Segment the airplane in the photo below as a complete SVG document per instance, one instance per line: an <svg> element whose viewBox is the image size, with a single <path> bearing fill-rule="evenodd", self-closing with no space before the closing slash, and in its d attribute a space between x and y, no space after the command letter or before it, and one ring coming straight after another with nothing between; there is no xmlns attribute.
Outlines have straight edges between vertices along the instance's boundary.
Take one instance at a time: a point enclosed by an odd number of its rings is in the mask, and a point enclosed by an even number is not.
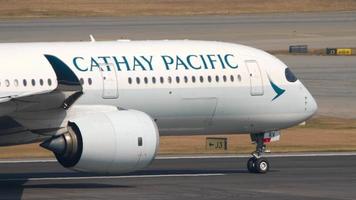
<svg viewBox="0 0 356 200"><path fill-rule="evenodd" d="M267 173L271 167L268 159L264 157L267 143L279 139L281 129L297 125L311 117L317 111L317 105L311 94L292 72L288 66L272 55L252 47L231 43L211 41L174 40L141 41L120 40L113 41L26 43L0 43L0 89L0 145L4 146L40 142L40 146L51 151L62 166L77 171L111 174L135 171L146 167L154 160L159 148L159 137L172 135L249 134L256 147L247 163L247 170L252 173Z"/></svg>

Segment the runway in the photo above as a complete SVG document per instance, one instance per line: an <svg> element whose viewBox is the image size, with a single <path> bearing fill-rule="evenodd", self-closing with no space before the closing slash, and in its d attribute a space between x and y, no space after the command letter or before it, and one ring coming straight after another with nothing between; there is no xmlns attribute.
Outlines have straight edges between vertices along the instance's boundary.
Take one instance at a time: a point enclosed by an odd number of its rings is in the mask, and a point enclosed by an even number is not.
<svg viewBox="0 0 356 200"><path fill-rule="evenodd" d="M89 34L93 34L97 40L107 40L128 39L137 40L160 39L184 39L207 40L215 40L245 44L266 50L277 50L288 49L289 44L307 44L312 48L339 47L356 47L356 12L327 12L325 13L302 13L268 14L254 15L250 14L234 16L160 16L98 18L67 18L45 19L5 20L0 20L0 42L33 42L56 41L70 41L89 40Z"/></svg>
<svg viewBox="0 0 356 200"><path fill-rule="evenodd" d="M129 174L106 176L73 172L63 168L53 161L36 162L0 162L0 199L255 199L259 198L268 199L355 199L356 193L354 189L356 182L356 154L336 155L332 154L321 156L316 155L306 156L302 155L269 157L273 169L267 174L249 174L245 168L246 157L205 157L196 158L192 157L163 159L155 160L151 166L144 170Z"/></svg>

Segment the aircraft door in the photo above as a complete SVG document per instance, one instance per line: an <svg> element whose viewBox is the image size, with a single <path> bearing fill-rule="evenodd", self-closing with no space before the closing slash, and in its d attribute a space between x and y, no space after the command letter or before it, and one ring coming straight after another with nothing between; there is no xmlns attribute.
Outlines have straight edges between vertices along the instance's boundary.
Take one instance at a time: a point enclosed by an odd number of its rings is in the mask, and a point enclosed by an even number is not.
<svg viewBox="0 0 356 200"><path fill-rule="evenodd" d="M260 96L264 94L263 83L261 72L260 68L258 64L255 60L247 60L249 61L245 61L249 73L250 79L250 92L251 96Z"/></svg>
<svg viewBox="0 0 356 200"><path fill-rule="evenodd" d="M103 81L103 90L102 97L105 99L114 99L118 98L118 88L117 77L117 73L113 65L104 65L106 66L101 66L101 74Z"/></svg>

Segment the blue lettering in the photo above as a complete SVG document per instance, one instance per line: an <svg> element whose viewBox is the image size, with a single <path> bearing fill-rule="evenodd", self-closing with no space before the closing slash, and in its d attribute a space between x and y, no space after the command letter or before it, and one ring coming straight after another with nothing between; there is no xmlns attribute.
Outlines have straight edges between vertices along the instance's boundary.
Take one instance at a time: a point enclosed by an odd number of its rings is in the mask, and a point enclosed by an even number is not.
<svg viewBox="0 0 356 200"><path fill-rule="evenodd" d="M192 58L196 58L199 56L195 55L191 55L187 56L187 62L191 68L196 69L197 70L202 68L201 64L199 67L195 67L192 63Z"/></svg>
<svg viewBox="0 0 356 200"><path fill-rule="evenodd" d="M116 65L118 71L122 71L121 70L120 64L122 64L126 66L127 71L131 71L130 67L125 56L122 56L123 61L118 60L116 56L113 56L114 61Z"/></svg>
<svg viewBox="0 0 356 200"><path fill-rule="evenodd" d="M141 56L141 57L145 62L146 60L146 62L148 65L151 71L153 70L152 62L153 56L150 56L148 60L145 56Z"/></svg>
<svg viewBox="0 0 356 200"><path fill-rule="evenodd" d="M176 70L178 70L180 64L182 66L187 70L189 69L184 62L179 56L176 56Z"/></svg>
<svg viewBox="0 0 356 200"><path fill-rule="evenodd" d="M226 63L229 67L234 69L238 68L238 64L235 65L231 64L230 60L229 62L229 57L234 57L234 55L230 54L226 54L224 57L224 59Z"/></svg>
<svg viewBox="0 0 356 200"><path fill-rule="evenodd" d="M217 60L212 58L213 57L215 57L215 55L210 55L212 54L208 55L207 54L208 59L210 62L212 69L215 69L214 62L218 61Z"/></svg>
<svg viewBox="0 0 356 200"><path fill-rule="evenodd" d="M204 65L204 68L207 69L208 69L207 66L207 64L203 55L199 55Z"/></svg>
<svg viewBox="0 0 356 200"><path fill-rule="evenodd" d="M115 70L112 65L113 61L118 71L124 70L129 71L141 70L146 71L148 70L153 71L154 69L153 56L135 56L131 57L133 62L129 64L127 57L123 56L118 57L114 56L99 56L97 57L90 57L90 63L88 63L84 57L74 57L72 61L74 66L78 70L82 72L90 71L94 71L98 69L110 71ZM183 68L187 70L192 69L196 70L205 69L214 69L221 66L222 69L226 69L228 67L234 69L238 68L238 62L233 54L211 54L203 55L205 54L198 55L193 54L187 55L185 57L177 55L174 57L167 55L161 55L162 61L164 65L166 70L172 70L175 66L175 70L179 70Z"/></svg>
<svg viewBox="0 0 356 200"><path fill-rule="evenodd" d="M164 62L166 69L166 70L170 70L170 69L169 65L173 64L174 61L172 57L164 55L162 56L161 56Z"/></svg>
<svg viewBox="0 0 356 200"><path fill-rule="evenodd" d="M100 66L96 60L92 57L91 58L91 66L90 71L94 71L93 70L94 67L100 69L98 70L102 70L100 67Z"/></svg>
<svg viewBox="0 0 356 200"><path fill-rule="evenodd" d="M88 71L88 68L86 68L84 69L79 67L78 63L78 59L83 60L85 59L82 57L74 57L73 59L73 63L74 65L78 70L83 72Z"/></svg>
<svg viewBox="0 0 356 200"><path fill-rule="evenodd" d="M225 69L225 64L223 59L220 54L216 55L218 56L220 62L223 69Z"/></svg>
<svg viewBox="0 0 356 200"><path fill-rule="evenodd" d="M133 71L137 70L136 69L136 67L141 67L143 71L147 71L146 70L145 68L139 60L139 59L134 56L133 59Z"/></svg>
<svg viewBox="0 0 356 200"><path fill-rule="evenodd" d="M107 71L111 71L110 66L108 60L109 59L111 58L108 56L101 56L99 57L98 58L98 59L102 59L104 62L106 66L107 70Z"/></svg>

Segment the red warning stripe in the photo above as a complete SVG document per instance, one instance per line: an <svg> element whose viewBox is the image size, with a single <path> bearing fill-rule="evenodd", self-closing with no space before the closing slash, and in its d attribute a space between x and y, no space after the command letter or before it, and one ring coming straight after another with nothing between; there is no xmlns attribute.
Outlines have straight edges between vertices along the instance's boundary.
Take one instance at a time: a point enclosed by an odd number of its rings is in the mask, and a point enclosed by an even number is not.
<svg viewBox="0 0 356 200"><path fill-rule="evenodd" d="M264 138L263 141L265 143L270 143L271 142L271 138Z"/></svg>

